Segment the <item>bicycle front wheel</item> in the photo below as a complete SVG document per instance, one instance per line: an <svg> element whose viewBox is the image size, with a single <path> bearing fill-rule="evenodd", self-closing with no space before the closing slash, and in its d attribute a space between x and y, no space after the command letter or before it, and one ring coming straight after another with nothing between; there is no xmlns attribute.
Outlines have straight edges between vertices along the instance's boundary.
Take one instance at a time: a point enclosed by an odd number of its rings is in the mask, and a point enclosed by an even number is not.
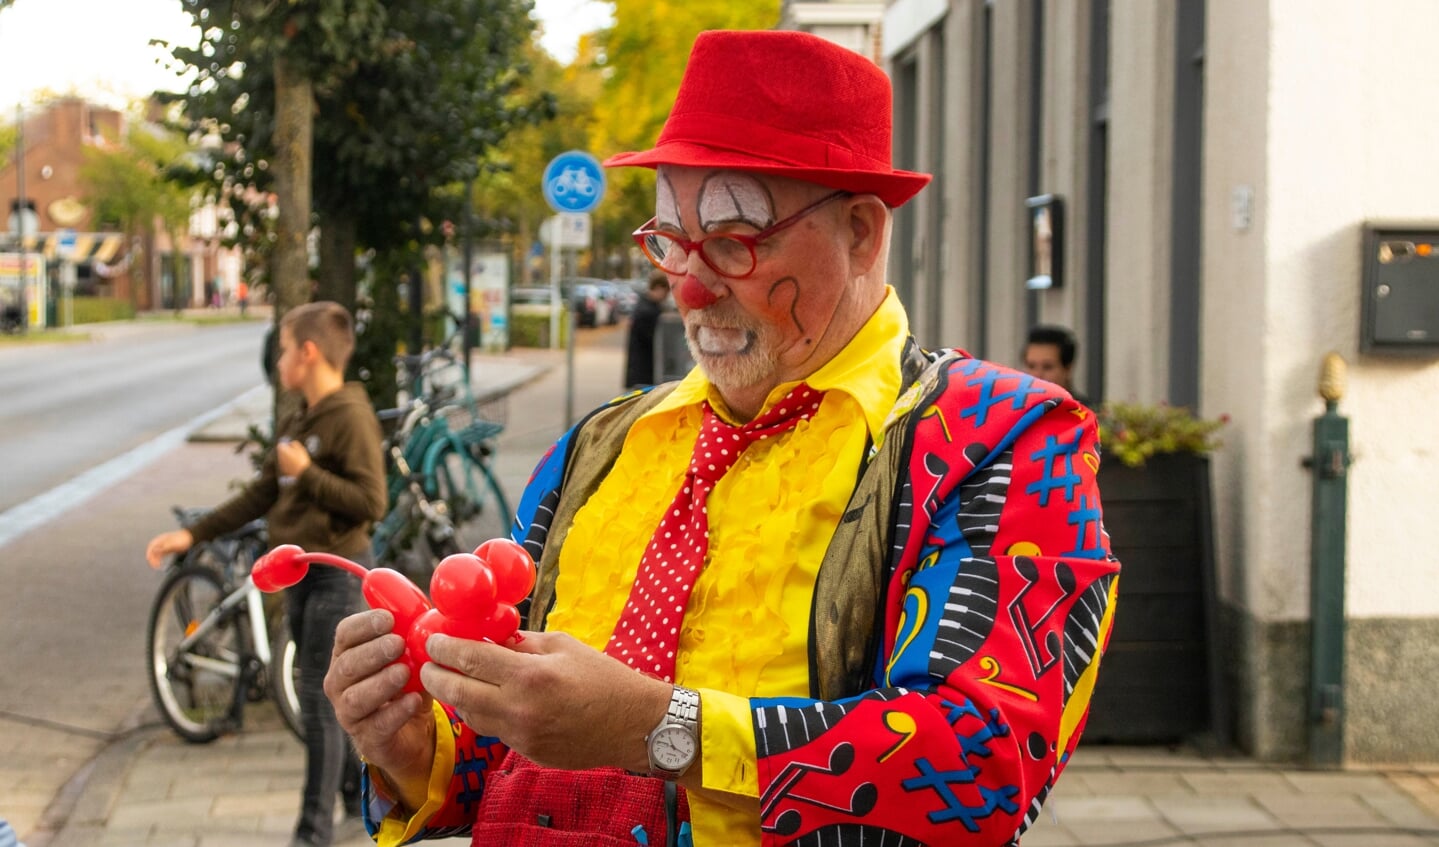
<svg viewBox="0 0 1439 847"><path fill-rule="evenodd" d="M233 728L232 715L242 683L243 634L236 611L222 612L218 609L228 593L217 574L205 566L185 565L171 573L162 584L149 615L147 645L150 685L155 704L166 722L183 739L195 743L208 743Z"/></svg>
<svg viewBox="0 0 1439 847"><path fill-rule="evenodd" d="M447 504L449 514L454 526L454 549L434 551L442 555L454 552L472 552L483 542L494 538L507 537L512 518L501 486L486 463L477 460L469 454L455 449L445 449L434 466L433 478L437 496Z"/></svg>

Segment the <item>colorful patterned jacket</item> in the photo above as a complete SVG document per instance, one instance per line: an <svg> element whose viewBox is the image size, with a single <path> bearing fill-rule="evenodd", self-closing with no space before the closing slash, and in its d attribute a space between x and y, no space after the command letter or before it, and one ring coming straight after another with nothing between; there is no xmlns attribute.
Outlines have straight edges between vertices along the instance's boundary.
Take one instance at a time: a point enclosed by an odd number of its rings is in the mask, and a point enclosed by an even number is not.
<svg viewBox="0 0 1439 847"><path fill-rule="evenodd" d="M1099 464L1095 416L1055 386L957 351L923 352L910 340L903 365L905 388L873 446L819 571L810 624L810 698L751 698L762 808L757 823L766 845L1009 845L1028 828L1078 743L1115 605L1119 569L1102 526L1095 476ZM521 500L515 532L541 563L528 626L540 629L553 600L559 545L545 545L549 532L568 523L607 473L630 425L670 389L664 387L626 396L593 413L564 436L541 462ZM476 737L456 720L457 768L448 806L419 837L459 834L483 791L483 770L505 754L496 739Z"/></svg>

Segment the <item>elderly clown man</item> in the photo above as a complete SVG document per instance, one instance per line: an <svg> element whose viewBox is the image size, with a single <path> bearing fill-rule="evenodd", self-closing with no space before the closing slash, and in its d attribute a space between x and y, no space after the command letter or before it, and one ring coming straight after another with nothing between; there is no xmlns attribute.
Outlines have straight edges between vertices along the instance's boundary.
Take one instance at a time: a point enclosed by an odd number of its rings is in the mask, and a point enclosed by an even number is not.
<svg viewBox="0 0 1439 847"><path fill-rule="evenodd" d="M605 164L657 169L655 216L634 233L648 259L669 276L696 366L684 379L621 397L583 419L541 460L521 501L513 533L540 563L523 639L505 646L434 635L414 693L390 613L370 610L342 623L326 690L368 766L367 823L381 844L470 833L476 845L861 845L1004 845L1019 841L1077 746L1114 610L1119 570L1101 523L1095 419L1059 387L952 349L923 350L910 335L906 313L885 277L892 211L923 189L930 177L892 168L890 81L870 60L806 33L716 31L697 37L672 112L652 150L614 155Z"/></svg>

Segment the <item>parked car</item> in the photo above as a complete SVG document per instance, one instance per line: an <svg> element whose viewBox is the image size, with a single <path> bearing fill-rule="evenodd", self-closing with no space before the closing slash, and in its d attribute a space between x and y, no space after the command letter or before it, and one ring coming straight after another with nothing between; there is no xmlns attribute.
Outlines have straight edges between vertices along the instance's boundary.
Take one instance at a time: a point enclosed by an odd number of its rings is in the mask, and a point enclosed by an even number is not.
<svg viewBox="0 0 1439 847"><path fill-rule="evenodd" d="M569 292L571 306L576 316L576 325L580 327L595 327L617 323L616 301L605 280L582 277L562 280L561 285L563 289Z"/></svg>
<svg viewBox="0 0 1439 847"><path fill-rule="evenodd" d="M638 301L638 295L633 287L623 280L613 280L606 283L606 287L616 303L615 314L615 323L620 318L630 316L633 312L634 308Z"/></svg>
<svg viewBox="0 0 1439 847"><path fill-rule="evenodd" d="M560 287L570 307L576 313L576 325L580 327L593 327L613 324L619 322L618 296L608 285L607 281L590 278L568 278L560 280ZM548 314L551 301L551 289L546 286L515 287L510 293L512 314Z"/></svg>

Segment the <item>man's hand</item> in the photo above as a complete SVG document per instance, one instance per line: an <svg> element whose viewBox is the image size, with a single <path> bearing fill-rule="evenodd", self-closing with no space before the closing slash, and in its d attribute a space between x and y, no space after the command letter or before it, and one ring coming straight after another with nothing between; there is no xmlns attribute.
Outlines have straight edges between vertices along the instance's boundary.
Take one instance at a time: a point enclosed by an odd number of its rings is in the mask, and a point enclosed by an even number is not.
<svg viewBox="0 0 1439 847"><path fill-rule="evenodd" d="M312 463L311 457L303 443L299 441L287 439L282 439L275 445L277 468L280 475L291 477L299 477Z"/></svg>
<svg viewBox="0 0 1439 847"><path fill-rule="evenodd" d="M644 739L666 713L673 685L644 675L560 632L525 632L523 640L513 648L437 635L428 640L431 662L422 668L421 679L428 692L454 707L475 732L499 737L509 746L542 766L571 769L616 766L641 773L649 768Z"/></svg>
<svg viewBox="0 0 1439 847"><path fill-rule="evenodd" d="M358 753L368 762L390 775L386 782L401 794L399 798L411 812L418 809L426 798L424 792L435 751L435 724L429 699L416 692L402 693L410 671L403 663L395 664L405 650L404 640L392 631L395 617L387 610L371 610L346 617L337 628L333 655L323 689L333 705L341 726L353 739ZM408 796L406 788L419 788L419 796Z"/></svg>
<svg viewBox="0 0 1439 847"><path fill-rule="evenodd" d="M184 553L194 544L193 534L188 529L180 529L163 533L151 539L147 546L145 554L147 561L152 568L158 569L163 563L165 555Z"/></svg>

